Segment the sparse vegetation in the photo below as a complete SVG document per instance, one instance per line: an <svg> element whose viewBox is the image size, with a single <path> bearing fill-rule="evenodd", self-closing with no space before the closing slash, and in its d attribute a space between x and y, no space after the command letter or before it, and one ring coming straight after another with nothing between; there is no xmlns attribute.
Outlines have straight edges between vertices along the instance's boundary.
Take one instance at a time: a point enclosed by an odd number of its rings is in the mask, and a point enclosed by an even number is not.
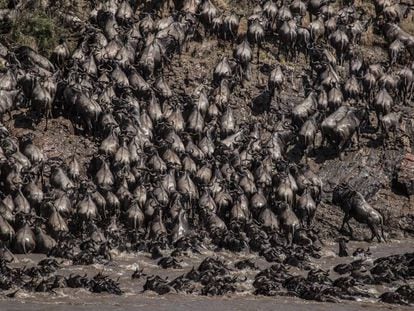
<svg viewBox="0 0 414 311"><path fill-rule="evenodd" d="M57 43L58 38L61 31L53 19L44 13L36 10L37 11L22 14L21 18L17 19L12 25L10 34L13 41L20 45L24 44L36 48L41 52L47 54Z"/></svg>
<svg viewBox="0 0 414 311"><path fill-rule="evenodd" d="M2 38L4 41L9 42L13 45L27 45L45 55L48 56L57 44L59 39L66 31L58 19L58 18L43 10L38 2L28 2L28 7L21 8L11 20L2 21L1 29L1 34L0 39ZM0 0L0 8L7 8L8 0Z"/></svg>

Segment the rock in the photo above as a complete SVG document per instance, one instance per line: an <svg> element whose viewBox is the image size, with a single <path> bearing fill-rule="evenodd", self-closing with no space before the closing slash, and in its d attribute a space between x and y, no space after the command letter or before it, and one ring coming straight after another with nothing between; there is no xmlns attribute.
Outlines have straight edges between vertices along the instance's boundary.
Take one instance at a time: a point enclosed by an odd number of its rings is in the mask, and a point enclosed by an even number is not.
<svg viewBox="0 0 414 311"><path fill-rule="evenodd" d="M408 153L406 153L401 162L397 171L397 173L396 180L398 184L406 194L410 196L414 194L414 154Z"/></svg>
<svg viewBox="0 0 414 311"><path fill-rule="evenodd" d="M375 196L380 189L388 187L391 180L388 175L388 170L390 176L395 169L395 159L398 159L398 153L391 153L384 155L378 150L365 148L358 151L350 152L347 157L347 161L342 161L338 159L325 160L324 166L319 169L319 174L324 182L324 189L323 200L329 203L331 192L334 187L344 181L356 190L357 188L368 201Z"/></svg>

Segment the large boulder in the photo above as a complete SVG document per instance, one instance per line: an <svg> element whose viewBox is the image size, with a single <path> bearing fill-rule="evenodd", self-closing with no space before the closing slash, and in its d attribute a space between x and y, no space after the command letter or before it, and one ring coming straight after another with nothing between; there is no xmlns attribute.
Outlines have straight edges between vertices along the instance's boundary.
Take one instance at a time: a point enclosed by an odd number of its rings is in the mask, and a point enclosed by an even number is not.
<svg viewBox="0 0 414 311"><path fill-rule="evenodd" d="M390 187L393 174L395 171L395 167L402 155L399 151L393 150L384 151L380 148L375 149L371 148L366 148L355 151L349 152L344 162L337 158L329 159L324 161L318 172L323 181L324 187L323 201L330 202L331 193L334 187L339 184L344 182L361 192L366 199L369 200L374 197L379 190Z"/></svg>

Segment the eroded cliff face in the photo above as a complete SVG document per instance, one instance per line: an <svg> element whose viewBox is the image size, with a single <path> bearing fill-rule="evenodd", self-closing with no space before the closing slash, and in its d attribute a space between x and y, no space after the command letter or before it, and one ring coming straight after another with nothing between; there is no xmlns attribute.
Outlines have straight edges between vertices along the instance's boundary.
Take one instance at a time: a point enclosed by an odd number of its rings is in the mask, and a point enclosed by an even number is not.
<svg viewBox="0 0 414 311"><path fill-rule="evenodd" d="M383 216L387 240L411 240L414 230L413 182L414 178L412 85L408 79L413 70L411 48L413 37L410 6L402 3L396 13L392 5L376 8L373 1L267 1L111 1L35 1L1 10L0 19L5 25L0 42L2 120L0 166L3 206L17 200L21 211L30 209L30 213L2 213L15 232L30 238L32 232L41 243L18 243L2 232L2 240L9 249L26 252L27 248L67 259L70 264L89 265L114 260L121 269L121 287L136 295L122 265L131 266L118 252L140 253L138 261L151 266L151 274L160 274L163 278L150 290L170 292L173 287L150 258L157 259L159 267L177 269L187 277L187 261L198 265L209 256L217 254L231 261L250 252L260 265L252 270L270 274L268 280L244 291L263 295L280 293L272 288L287 288L287 278L303 276L311 268L331 269L338 263L332 244L345 236L358 241L352 248L367 248L370 231L367 225L351 220L353 235L339 231L344 214L341 208L332 204L332 190L344 182L359 192ZM195 293L217 295L238 291L240 280L227 275L227 270L213 260L211 271L226 271L225 276L197 282ZM319 177L323 184L320 197L307 188L294 190L294 170L308 168ZM317 203L316 214L309 229L298 222L297 201L308 189ZM87 290L118 293L118 284L99 275L84 279L64 276ZM323 294L319 283L312 295L293 290L295 296L324 301L366 296L368 300L380 295L366 292ZM327 132L322 123L344 106L349 119L341 118ZM44 193L44 200L37 202L25 187L32 182ZM30 151L25 151L28 145L37 147L45 159L37 163ZM175 291L191 292L180 278L173 283ZM30 288L51 289L44 284L20 282ZM72 205L66 209L61 207L63 194ZM284 271L284 266L297 268L297 276ZM378 246L381 251L374 254L375 258L391 255ZM315 131L305 137L307 120ZM276 283L273 273L283 274L283 282ZM296 235L293 246L289 246L289 234ZM79 172L73 172L73 158L77 161ZM402 303L391 294L385 300ZM69 182L62 185L63 174L69 175ZM388 126L382 118L391 113ZM281 265L270 268L266 261ZM283 209L284 199L292 206ZM399 273L395 285L404 279ZM21 196L27 196L29 208ZM362 254L370 259L369 250ZM17 173L19 167L28 165Z"/></svg>
<svg viewBox="0 0 414 311"><path fill-rule="evenodd" d="M386 148L382 147L382 135L369 128L362 135L362 144L358 150L353 145L346 149L347 157L342 161L336 156L334 150L320 147L321 139L319 132L316 138L318 149L310 156L309 165L320 174L325 184L322 212L321 216L326 212L332 215L332 229L343 215L339 210L331 205L329 192L335 184L347 179L373 202L383 203L375 206L394 219L404 218L410 210L406 195L410 192L410 173L405 161L400 165L401 159L405 154L411 152L412 138L410 118L412 114L411 106L398 104L405 116L400 125L401 131ZM260 124L270 128L275 127L281 114L289 120L289 115L293 108L302 102L305 96L306 80L303 75L309 68L309 59L301 52L293 59L286 56L276 40L268 38L263 42L260 50L254 48L255 54L259 55L259 62L254 58L248 70L249 80L244 80L241 87L234 88L229 97L229 104L233 108L237 124ZM19 138L30 132L35 136L34 142L39 145L48 157L64 158L70 154L77 154L80 162L86 166L97 149L100 142L84 134L73 125L71 118L58 108L60 100L56 100L55 117L50 123L48 131L43 131L45 120L41 118L38 123L33 123L27 109L14 110L12 119L5 117L4 121L12 134ZM205 35L205 31L200 24L197 29L200 36L188 42L180 57L172 57L171 64L164 69L168 81L175 81L169 86L181 102L187 103L196 89L210 81L214 66L225 56L232 57L235 45L214 36ZM58 25L55 29L60 30L66 26L65 34L72 52L81 36L81 22L88 24L88 15L93 14L92 3L79 1L72 8L68 3L56 4L49 6L58 18L52 21ZM385 41L381 34L375 34L371 25L362 35L361 43L357 47L361 60L371 63L387 63L389 57ZM243 38L247 33L247 18L253 13L256 3L251 2L235 4L227 1L212 2L224 13L233 11L241 16L238 37ZM272 99L267 91L267 82L271 69L277 64L281 64L285 77L283 86L279 92L279 100ZM290 161L303 162L301 147L292 145L287 155ZM356 10L363 10L371 17L374 13L373 5L369 3L356 3ZM392 190L393 182L399 176L403 190L397 194ZM349 74L348 64L336 68L344 80ZM161 11L163 16L167 16L174 10L171 2L171 10L167 6ZM386 222L395 230L399 230L398 221L391 220ZM302 26L309 27L310 21L308 15L302 19ZM402 26L408 28L411 12L408 18L402 21ZM370 119L375 126L376 121L372 111ZM135 15L144 12L138 6ZM51 51L44 51L44 55L51 55ZM332 237L337 233L332 231L328 235ZM384 201L378 195L388 198ZM390 211L389 206L397 207ZM87 170L82 170L85 177ZM396 172L401 166L400 173ZM337 4L332 5L337 8Z"/></svg>

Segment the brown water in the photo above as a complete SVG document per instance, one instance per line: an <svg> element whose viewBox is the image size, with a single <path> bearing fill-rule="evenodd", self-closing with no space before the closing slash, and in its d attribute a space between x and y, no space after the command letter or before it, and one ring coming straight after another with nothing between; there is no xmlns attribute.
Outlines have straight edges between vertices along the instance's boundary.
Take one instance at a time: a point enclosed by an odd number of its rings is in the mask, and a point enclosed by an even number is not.
<svg viewBox="0 0 414 311"><path fill-rule="evenodd" d="M86 301L80 303L74 302L58 302L50 301L45 296L44 301L29 301L16 303L12 301L4 302L0 302L0 308L5 311L24 310L52 310L66 311L73 310L95 310L104 311L123 310L127 311L132 310L151 310L155 311L168 310L172 311L195 310L205 311L250 310L276 311L281 310L291 311L322 310L331 310L335 307L335 311L364 310L412 310L412 307L407 307L382 304L373 304L353 302L340 303L336 304L311 302L292 298L284 298L278 297L274 298L264 297L221 297L217 298L205 297L179 296L172 294L158 297L137 296L133 297L109 298L92 297Z"/></svg>
<svg viewBox="0 0 414 311"><path fill-rule="evenodd" d="M100 271L114 279L118 278L125 295L119 296L104 294L95 294L83 289L58 289L55 294L36 293L19 291L14 298L8 298L0 295L0 311L27 310L142 310L199 310L203 311L230 310L328 310L332 308L336 311L347 310L383 310L387 309L400 310L411 310L413 308L380 303L376 300L346 301L336 304L307 301L291 297L272 297L254 296L252 283L255 275L259 271L250 271L244 270L230 272L235 275L247 276L247 280L238 286L240 292L225 297L206 297L194 295L174 294L169 294L162 296L152 292L142 292L145 276L138 280L130 278L136 268L144 269L144 273L148 275L156 274L171 279L191 270L192 266L197 266L207 256L217 256L223 259L231 269L236 261L247 258L252 258L261 269L272 265L250 253L235 254L228 252L222 252L214 253L206 250L202 255L197 255L183 258L182 269L162 269L156 265L156 261L150 259L149 254L115 254L113 262L107 265L73 266L68 262L64 262L59 274L68 275L72 273L87 274L91 277ZM372 259L389 255L414 251L414 240L404 240L378 244L369 244L362 242L353 242L348 244L351 252L358 247L366 248L370 247L372 254ZM330 269L339 263L349 262L355 259L351 257L343 258L336 257L337 244L329 244L324 247L322 259L313 261L313 266L325 269ZM17 266L29 266L34 265L43 257L38 255L18 256ZM397 285L387 287L380 286L366 287L369 291L377 295L387 290L395 289ZM297 270L291 269L291 273L302 273Z"/></svg>

